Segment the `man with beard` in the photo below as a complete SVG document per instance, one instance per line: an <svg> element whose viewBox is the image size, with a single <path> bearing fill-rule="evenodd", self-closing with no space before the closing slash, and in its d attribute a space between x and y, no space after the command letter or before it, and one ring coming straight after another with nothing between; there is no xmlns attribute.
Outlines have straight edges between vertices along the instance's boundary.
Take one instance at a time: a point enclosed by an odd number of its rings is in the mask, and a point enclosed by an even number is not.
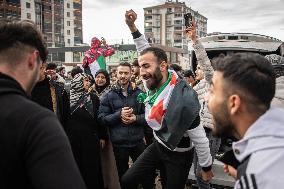
<svg viewBox="0 0 284 189"><path fill-rule="evenodd" d="M42 35L34 23L27 21L16 21L0 20L0 105L0 155L0 189L13 189L17 188L26 189L60 189L64 188L73 189L85 189L85 186L75 163L68 140L58 120L54 114L28 99L32 90L39 78L39 73L42 62L45 62L47 58L47 50L44 43Z"/></svg>
<svg viewBox="0 0 284 189"><path fill-rule="evenodd" d="M137 100L138 95L143 91L137 88L133 88L130 82L131 74L131 65L128 63L120 63L117 69L117 76L118 80L115 86L106 94L102 98L99 110L99 118L104 126L108 126L110 134L110 139L113 145L113 149L117 167L118 171L119 179L121 180L122 175L128 170L129 166L129 156L135 162L138 157L145 150L145 145L143 140L144 136L144 128L146 123L144 115L144 107L143 103L138 103ZM144 186L145 189L149 187Z"/></svg>
<svg viewBox="0 0 284 189"><path fill-rule="evenodd" d="M275 93L275 74L271 65L263 56L257 54L247 53L238 53L217 59L214 66L215 70L212 81L210 92L208 96L208 105L215 122L214 133L219 136L230 136L232 134L240 140L237 142L233 143L233 151L236 158L240 163L237 172L232 170L231 166L225 165L225 171L238 178L234 188L259 188L263 189L274 188L283 188L284 182L284 175L281 173L284 168L284 131L283 126L284 120L283 116L284 112L282 108L269 108Z"/></svg>
<svg viewBox="0 0 284 189"><path fill-rule="evenodd" d="M126 23L132 33L136 47L140 54L138 61L140 68L140 74L142 78L146 83L147 93L139 98L145 105L145 117L148 124L154 131L155 142L149 146L139 158L126 173L122 179L122 185L126 188L133 188L133 184L141 183L150 178L146 176L152 175L158 167L161 171L161 175L163 188L168 189L183 189L185 185L192 162L193 156L193 148L192 143L194 144L198 157L202 169L200 173L205 181L209 181L213 176L211 169L212 159L209 148L209 143L204 131L203 127L199 125L200 121L199 114L200 106L195 91L182 79L178 75L175 71L168 69L167 54L160 48L150 47L145 38L137 29L134 23L137 17L136 13L132 9L125 14Z"/></svg>

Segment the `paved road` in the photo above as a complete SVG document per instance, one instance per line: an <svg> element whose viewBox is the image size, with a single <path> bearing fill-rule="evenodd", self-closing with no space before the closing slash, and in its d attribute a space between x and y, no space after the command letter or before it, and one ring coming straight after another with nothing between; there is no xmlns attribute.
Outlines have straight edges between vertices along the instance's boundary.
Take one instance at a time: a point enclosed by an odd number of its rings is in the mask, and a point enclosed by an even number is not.
<svg viewBox="0 0 284 189"><path fill-rule="evenodd" d="M215 159L213 166L212 166L214 174L214 177L211 183L213 184L212 189L214 188L219 189L226 189L233 188L234 184L234 179L223 172L223 164L220 162L216 160ZM189 174L189 179L195 181L195 178L193 170L193 165L192 167ZM156 180L156 189L162 189L159 179L158 177ZM185 186L185 189L197 189L197 188L193 186L194 187Z"/></svg>

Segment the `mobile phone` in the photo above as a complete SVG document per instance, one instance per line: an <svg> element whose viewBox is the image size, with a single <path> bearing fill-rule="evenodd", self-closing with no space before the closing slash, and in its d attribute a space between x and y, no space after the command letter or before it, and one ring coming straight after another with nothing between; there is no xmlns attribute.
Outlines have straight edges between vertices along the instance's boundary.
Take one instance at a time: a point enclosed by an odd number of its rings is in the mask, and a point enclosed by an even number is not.
<svg viewBox="0 0 284 189"><path fill-rule="evenodd" d="M225 164L230 165L236 169L237 169L237 168L240 164L240 163L236 158L234 154L233 150L230 150L226 152L218 158L217 159Z"/></svg>
<svg viewBox="0 0 284 189"><path fill-rule="evenodd" d="M190 27L192 24L192 19L193 21L191 13L186 13L185 15L184 13L185 25L186 27Z"/></svg>

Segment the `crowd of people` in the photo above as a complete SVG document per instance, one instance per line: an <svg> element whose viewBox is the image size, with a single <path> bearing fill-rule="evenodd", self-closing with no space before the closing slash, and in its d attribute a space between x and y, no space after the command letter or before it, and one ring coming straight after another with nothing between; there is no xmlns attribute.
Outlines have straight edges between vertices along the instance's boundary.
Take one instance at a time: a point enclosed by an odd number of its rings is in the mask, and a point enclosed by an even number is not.
<svg viewBox="0 0 284 189"><path fill-rule="evenodd" d="M192 42L198 63L195 73L191 70L183 70L179 65L170 63L164 50L151 46L135 25L137 15L132 9L125 12L125 22L128 27L139 54L138 59L130 63L121 61L117 68L107 72L104 58L115 53L114 49L107 44L105 39L92 38L91 48L86 52L82 67L76 66L66 74L65 67L59 67L53 63L47 63L48 51L41 33L32 22L0 20L0 173L0 188L7 189L13 188L72 189L154 189L159 176L163 189L184 189L191 166L193 165L198 188L206 189L211 188L210 182L214 176L212 166L221 145L221 139L231 139L235 141L231 147L217 158L224 163L224 172L236 179L235 188L282 188L284 178L281 171L284 166L284 109L284 58L277 55L262 55L250 53L237 53L230 55L222 55L210 60L202 44L196 34L196 25L194 21L185 31L186 37Z"/></svg>

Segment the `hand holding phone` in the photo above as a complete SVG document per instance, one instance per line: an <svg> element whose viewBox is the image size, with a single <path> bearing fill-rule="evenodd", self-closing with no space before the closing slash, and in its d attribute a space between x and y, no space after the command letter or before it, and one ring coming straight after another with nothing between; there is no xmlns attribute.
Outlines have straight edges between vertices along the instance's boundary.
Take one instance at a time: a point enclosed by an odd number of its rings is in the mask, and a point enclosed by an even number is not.
<svg viewBox="0 0 284 189"><path fill-rule="evenodd" d="M185 25L186 27L185 32L187 37L195 43L197 39L197 24L195 23L195 19L192 17L190 13L188 13L184 15L185 21Z"/></svg>
<svg viewBox="0 0 284 189"><path fill-rule="evenodd" d="M185 24L186 28L192 26L193 17L192 17L191 13L186 13L185 15L184 13Z"/></svg>
<svg viewBox="0 0 284 189"><path fill-rule="evenodd" d="M230 151L225 152L223 155L218 158L218 160L224 163L224 164L229 165L236 169L237 169L237 168L240 164L240 163L236 158L234 154L233 150L228 150Z"/></svg>

